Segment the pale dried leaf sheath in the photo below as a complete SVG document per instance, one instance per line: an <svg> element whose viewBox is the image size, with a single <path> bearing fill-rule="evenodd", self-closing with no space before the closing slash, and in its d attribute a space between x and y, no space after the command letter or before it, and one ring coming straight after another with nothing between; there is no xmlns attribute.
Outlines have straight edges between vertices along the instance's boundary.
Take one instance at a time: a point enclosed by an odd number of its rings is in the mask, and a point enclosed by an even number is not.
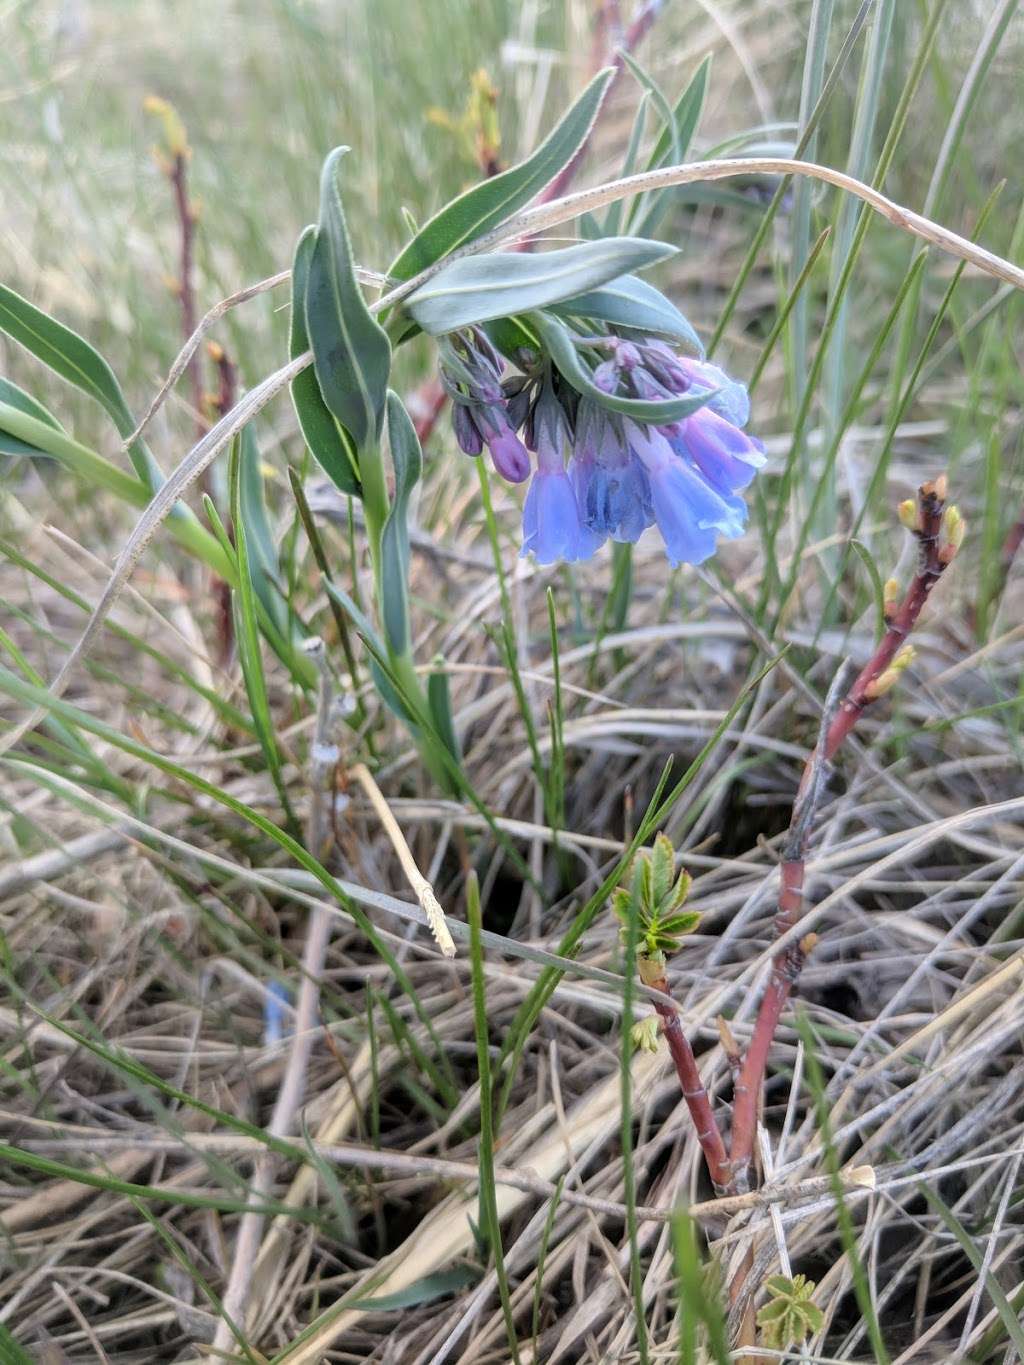
<svg viewBox="0 0 1024 1365"><path fill-rule="evenodd" d="M360 763L352 768L351 775L358 780L366 793L393 846L408 880L427 919L428 926L444 956L450 958L455 957L455 944L447 925L443 910L430 884L418 868L403 834L373 777L365 765Z"/></svg>

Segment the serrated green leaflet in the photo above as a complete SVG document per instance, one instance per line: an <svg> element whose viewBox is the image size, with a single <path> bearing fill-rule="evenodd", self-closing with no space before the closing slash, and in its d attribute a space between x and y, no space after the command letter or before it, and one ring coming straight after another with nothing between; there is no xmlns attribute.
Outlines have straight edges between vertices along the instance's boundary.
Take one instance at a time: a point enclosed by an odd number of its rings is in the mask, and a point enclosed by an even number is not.
<svg viewBox="0 0 1024 1365"><path fill-rule="evenodd" d="M642 269L675 254L676 247L643 239L623 237L589 242L534 255L515 253L482 254L455 260L410 295L405 302L406 309L424 331L438 336L467 326L555 304L601 286L636 269Z"/></svg>
<svg viewBox="0 0 1024 1365"><path fill-rule="evenodd" d="M313 355L316 378L325 404L350 437L357 451L377 440L381 430L392 351L386 334L370 313L355 276L354 261L339 186L339 164L348 149L340 146L327 157L322 171L320 218L309 260L305 299L306 327Z"/></svg>
<svg viewBox="0 0 1024 1365"><path fill-rule="evenodd" d="M527 203L558 175L585 143L613 73L606 69L598 73L542 144L522 163L470 189L450 203L429 221L403 250L390 268L389 275L398 280L409 279L438 260L497 226Z"/></svg>

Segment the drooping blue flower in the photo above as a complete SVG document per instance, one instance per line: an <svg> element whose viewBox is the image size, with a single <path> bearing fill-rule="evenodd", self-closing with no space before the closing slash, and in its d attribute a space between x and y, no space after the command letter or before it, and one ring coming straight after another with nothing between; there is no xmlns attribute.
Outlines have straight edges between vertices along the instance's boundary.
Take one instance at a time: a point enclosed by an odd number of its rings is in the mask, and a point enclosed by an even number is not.
<svg viewBox="0 0 1024 1365"><path fill-rule="evenodd" d="M676 452L661 431L629 422L631 446L643 464L649 481L655 520L664 541L669 560L675 567L682 563L701 564L715 552L717 537L736 538L744 533L747 509L741 498L721 494L712 487L696 466Z"/></svg>
<svg viewBox="0 0 1024 1365"><path fill-rule="evenodd" d="M602 541L608 536L617 541L634 543L654 519L649 483L643 465L626 442L621 423L613 421L608 414L591 402L585 401L580 404L577 420L575 447L569 469L584 524Z"/></svg>
<svg viewBox="0 0 1024 1365"><path fill-rule="evenodd" d="M707 395L707 403L690 416L658 427L609 411L594 397L581 394L545 355L529 348L515 352L516 371L506 374L506 361L478 328L449 339L442 360L442 379L454 403L453 421L457 440L464 451L478 456L486 445L499 473L511 483L530 477L532 451L537 461L523 511L523 554L533 553L541 564L589 558L606 539L635 543L647 528L657 523L672 564L704 562L714 551L717 539L741 536L747 519L742 493L765 462L762 444L742 431L750 415L747 389L707 360L677 355L663 339L602 331L597 337L577 337L577 345L605 356L592 370L594 385L605 393L633 399L658 400L688 394ZM567 445L570 459L566 470L563 452Z"/></svg>
<svg viewBox="0 0 1024 1365"><path fill-rule="evenodd" d="M691 460L711 487L726 498L746 488L765 462L762 443L751 437L708 405L682 421L661 429L675 452L682 458Z"/></svg>
<svg viewBox="0 0 1024 1365"><path fill-rule="evenodd" d="M545 565L560 561L573 562L590 557L604 540L583 522L573 483L566 470L563 456L564 418L550 387L546 386L534 408L531 432L537 455L537 468L530 485L524 505L522 556L532 553L540 564Z"/></svg>

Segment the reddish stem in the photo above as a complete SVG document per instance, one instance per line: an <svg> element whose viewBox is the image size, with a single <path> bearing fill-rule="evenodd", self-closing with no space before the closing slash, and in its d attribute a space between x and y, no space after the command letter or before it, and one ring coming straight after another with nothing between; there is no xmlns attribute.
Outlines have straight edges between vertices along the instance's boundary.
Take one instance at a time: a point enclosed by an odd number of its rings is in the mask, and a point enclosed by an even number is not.
<svg viewBox="0 0 1024 1365"><path fill-rule="evenodd" d="M195 224L197 217L195 207L189 200L187 182L187 156L180 152L175 155L167 173L173 189L180 230L180 270L179 289L183 336L186 341L192 336L196 325L196 315L193 274ZM203 388L198 352L192 356L187 367L199 435L204 435L207 427L203 414Z"/></svg>
<svg viewBox="0 0 1024 1365"><path fill-rule="evenodd" d="M676 1069L684 1099L690 1112L712 1181L717 1191L723 1192L731 1185L731 1167L722 1134L716 1120L691 1047L684 1033L678 1011L671 1005L657 1001L654 1006L662 1021L662 1028ZM655 989L668 994L668 984L665 977L648 982Z"/></svg>
<svg viewBox="0 0 1024 1365"><path fill-rule="evenodd" d="M789 836L781 869L781 887L775 924L776 937L782 938L799 921L804 909L804 879L806 850L827 767L867 706L882 692L877 685L913 629L937 581L956 553L954 545L939 546L945 491L945 479L923 484L919 491L916 536L919 542L919 568L899 608L890 616L887 630L875 651L856 678L833 716L826 701L821 736L805 767L794 804ZM757 1112L770 1049L782 1014L800 974L810 944L805 940L782 949L774 958L768 983L761 1000L751 1040L735 1085L731 1153L734 1187L741 1191L749 1188L756 1132Z"/></svg>

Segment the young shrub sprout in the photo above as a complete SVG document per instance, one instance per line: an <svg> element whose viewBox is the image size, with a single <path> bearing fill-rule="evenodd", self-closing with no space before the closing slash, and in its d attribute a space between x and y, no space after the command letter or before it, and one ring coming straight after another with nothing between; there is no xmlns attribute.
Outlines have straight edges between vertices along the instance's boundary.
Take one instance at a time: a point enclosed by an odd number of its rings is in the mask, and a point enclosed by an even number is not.
<svg viewBox="0 0 1024 1365"><path fill-rule="evenodd" d="M670 991L667 976L668 957L681 949L684 937L698 927L700 913L684 909L692 879L685 869L675 873L676 855L671 841L663 832L657 835L652 850L642 850L633 862L627 882L613 893L612 908L622 925L623 939L634 933L637 950L637 969L643 984L667 997ZM655 1007L715 1189L723 1194L731 1182L731 1170L724 1141L701 1078L693 1052L683 1030L678 1011L668 998L655 1000ZM656 1025L649 1020L639 1021L634 1030L634 1045L650 1051L656 1051Z"/></svg>

